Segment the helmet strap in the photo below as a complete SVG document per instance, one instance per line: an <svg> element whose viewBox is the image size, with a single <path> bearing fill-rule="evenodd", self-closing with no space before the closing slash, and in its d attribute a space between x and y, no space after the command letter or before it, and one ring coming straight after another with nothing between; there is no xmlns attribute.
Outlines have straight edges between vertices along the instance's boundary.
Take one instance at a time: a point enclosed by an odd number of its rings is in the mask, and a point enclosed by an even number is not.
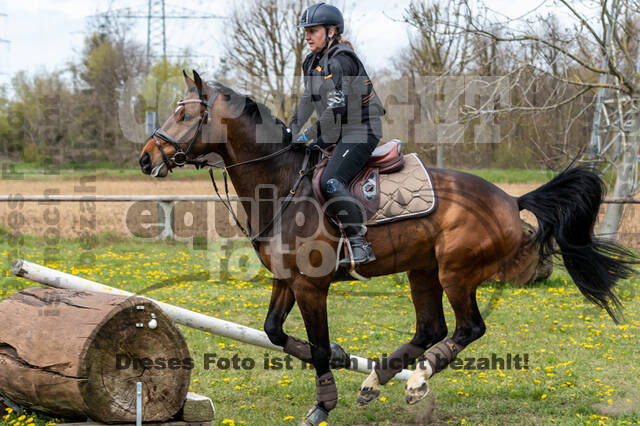
<svg viewBox="0 0 640 426"><path fill-rule="evenodd" d="M325 43L323 49L323 51L329 47L329 26L327 25L325 25Z"/></svg>
<svg viewBox="0 0 640 426"><path fill-rule="evenodd" d="M323 51L329 48L329 44L331 40L332 41L336 40L336 34L334 34L334 36L329 37L329 30L330 26L328 25L324 25L325 29L325 43L322 51Z"/></svg>

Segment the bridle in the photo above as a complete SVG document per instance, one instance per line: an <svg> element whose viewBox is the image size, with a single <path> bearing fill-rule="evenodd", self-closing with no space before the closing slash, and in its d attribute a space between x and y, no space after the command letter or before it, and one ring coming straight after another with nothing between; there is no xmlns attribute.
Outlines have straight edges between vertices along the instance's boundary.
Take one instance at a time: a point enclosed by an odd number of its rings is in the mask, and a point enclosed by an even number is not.
<svg viewBox="0 0 640 426"><path fill-rule="evenodd" d="M205 106L205 110L200 116L197 123L187 130L184 136L188 135L194 127L196 131L185 151L182 150L181 141L177 141L169 134L165 130L161 128L156 129L151 135L162 156L163 162L169 171L172 172L171 162L173 162L174 166L181 167L187 164L193 164L198 168L203 166L202 161L188 158L188 155L201 133L203 127L208 121L210 108L217 95L217 92L210 104L201 98L197 99L193 99L181 100L177 103L178 107L193 103L198 103ZM172 145L176 151L171 158L167 156L158 138Z"/></svg>
<svg viewBox="0 0 640 426"><path fill-rule="evenodd" d="M197 168L210 167L209 172L214 189L223 204L231 214L243 234L249 238L261 261L264 265L258 249L258 239L266 234L280 217L294 196L304 177L312 173L316 166L308 167L311 151L307 149L301 168L297 173L297 179L271 220L261 231L253 234L249 221L247 221L247 230L242 225L230 204L227 179L227 170L234 167L265 161L278 156L293 149L294 145L290 144L279 150L265 156L224 166L223 174L226 194L226 203L220 194L215 180L212 167L220 168L219 164L224 160L213 163L195 158L188 158L188 155L201 133L204 125L209 122L209 111L212 107L218 95L216 90L208 103L200 94L200 99L190 99L178 101L178 106L183 106L190 103L198 103L205 106L205 110L199 118L198 122L187 131L183 137L189 134L193 128L197 126L196 131L186 149L182 151L181 141L177 141L162 128L158 128L151 135L162 156L164 165L172 172L171 161L176 167L181 167L187 164L193 164ZM159 139L171 144L177 150L170 159L166 154Z"/></svg>

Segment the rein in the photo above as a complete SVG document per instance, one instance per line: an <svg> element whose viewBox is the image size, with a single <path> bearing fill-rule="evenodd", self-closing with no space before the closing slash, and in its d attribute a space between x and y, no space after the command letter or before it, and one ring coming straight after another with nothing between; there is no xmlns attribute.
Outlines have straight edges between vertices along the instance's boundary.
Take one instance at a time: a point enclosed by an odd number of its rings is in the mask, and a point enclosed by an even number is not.
<svg viewBox="0 0 640 426"><path fill-rule="evenodd" d="M257 240L269 231L280 217L289 204L291 200L295 195L301 183L303 178L315 170L316 166L308 167L311 151L307 150L300 170L297 172L298 176L292 187L276 213L271 220L262 230L255 234L253 234L249 221L247 221L247 229L244 228L237 217L231 205L229 198L227 174L226 169L233 167L267 160L283 153L291 149L292 145L289 146L269 155L240 163L236 163L225 168L223 174L226 198L226 203L220 194L211 167L209 170L210 177L216 193L221 200L226 209L230 212L236 224L247 238L249 238L252 245L258 253L258 244Z"/></svg>

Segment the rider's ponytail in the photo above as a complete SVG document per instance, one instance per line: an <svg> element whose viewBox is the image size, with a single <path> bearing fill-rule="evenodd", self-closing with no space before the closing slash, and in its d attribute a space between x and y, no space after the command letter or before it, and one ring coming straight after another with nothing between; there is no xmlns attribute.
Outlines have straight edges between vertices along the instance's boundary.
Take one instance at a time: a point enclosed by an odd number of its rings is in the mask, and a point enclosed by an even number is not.
<svg viewBox="0 0 640 426"><path fill-rule="evenodd" d="M337 33L334 36L334 40L336 40L336 42L345 44L351 48L352 50L354 49L352 43L348 40L343 37L342 34L338 33L338 29L337 26L333 25L329 27L335 29L333 30Z"/></svg>
<svg viewBox="0 0 640 426"><path fill-rule="evenodd" d="M338 35L337 41L340 43L341 43L348 45L353 51L353 46L350 41L342 37L342 35Z"/></svg>

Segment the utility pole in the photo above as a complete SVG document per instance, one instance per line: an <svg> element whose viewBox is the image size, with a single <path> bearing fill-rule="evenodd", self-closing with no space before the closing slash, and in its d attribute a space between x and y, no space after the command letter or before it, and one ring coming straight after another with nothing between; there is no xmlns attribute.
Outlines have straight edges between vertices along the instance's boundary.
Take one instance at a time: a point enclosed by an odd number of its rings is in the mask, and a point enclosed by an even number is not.
<svg viewBox="0 0 640 426"><path fill-rule="evenodd" d="M122 19L145 20L147 28L146 34L147 38L146 42L145 63L146 72L148 73L154 61L160 58L165 65L168 56L172 56L167 51L167 30L166 28L167 20L198 20L227 19L227 17L210 14L205 14L200 11L190 10L183 7L177 7L166 4L165 0L148 0L146 10L131 8L125 8L113 10L106 12L111 16L118 19ZM146 111L146 130L148 134L152 133L158 125L157 120L157 106L153 106L151 110Z"/></svg>
<svg viewBox="0 0 640 426"><path fill-rule="evenodd" d="M6 36L2 33L0 33L0 76L9 76L9 52L10 40L3 38ZM0 29L6 29L8 16L6 13L0 12Z"/></svg>
<svg viewBox="0 0 640 426"><path fill-rule="evenodd" d="M147 25L146 66L147 70L150 68L153 52L158 50L157 48L160 40L161 43L162 57L163 61L166 61L167 54L166 47L166 25L165 0L148 0Z"/></svg>

